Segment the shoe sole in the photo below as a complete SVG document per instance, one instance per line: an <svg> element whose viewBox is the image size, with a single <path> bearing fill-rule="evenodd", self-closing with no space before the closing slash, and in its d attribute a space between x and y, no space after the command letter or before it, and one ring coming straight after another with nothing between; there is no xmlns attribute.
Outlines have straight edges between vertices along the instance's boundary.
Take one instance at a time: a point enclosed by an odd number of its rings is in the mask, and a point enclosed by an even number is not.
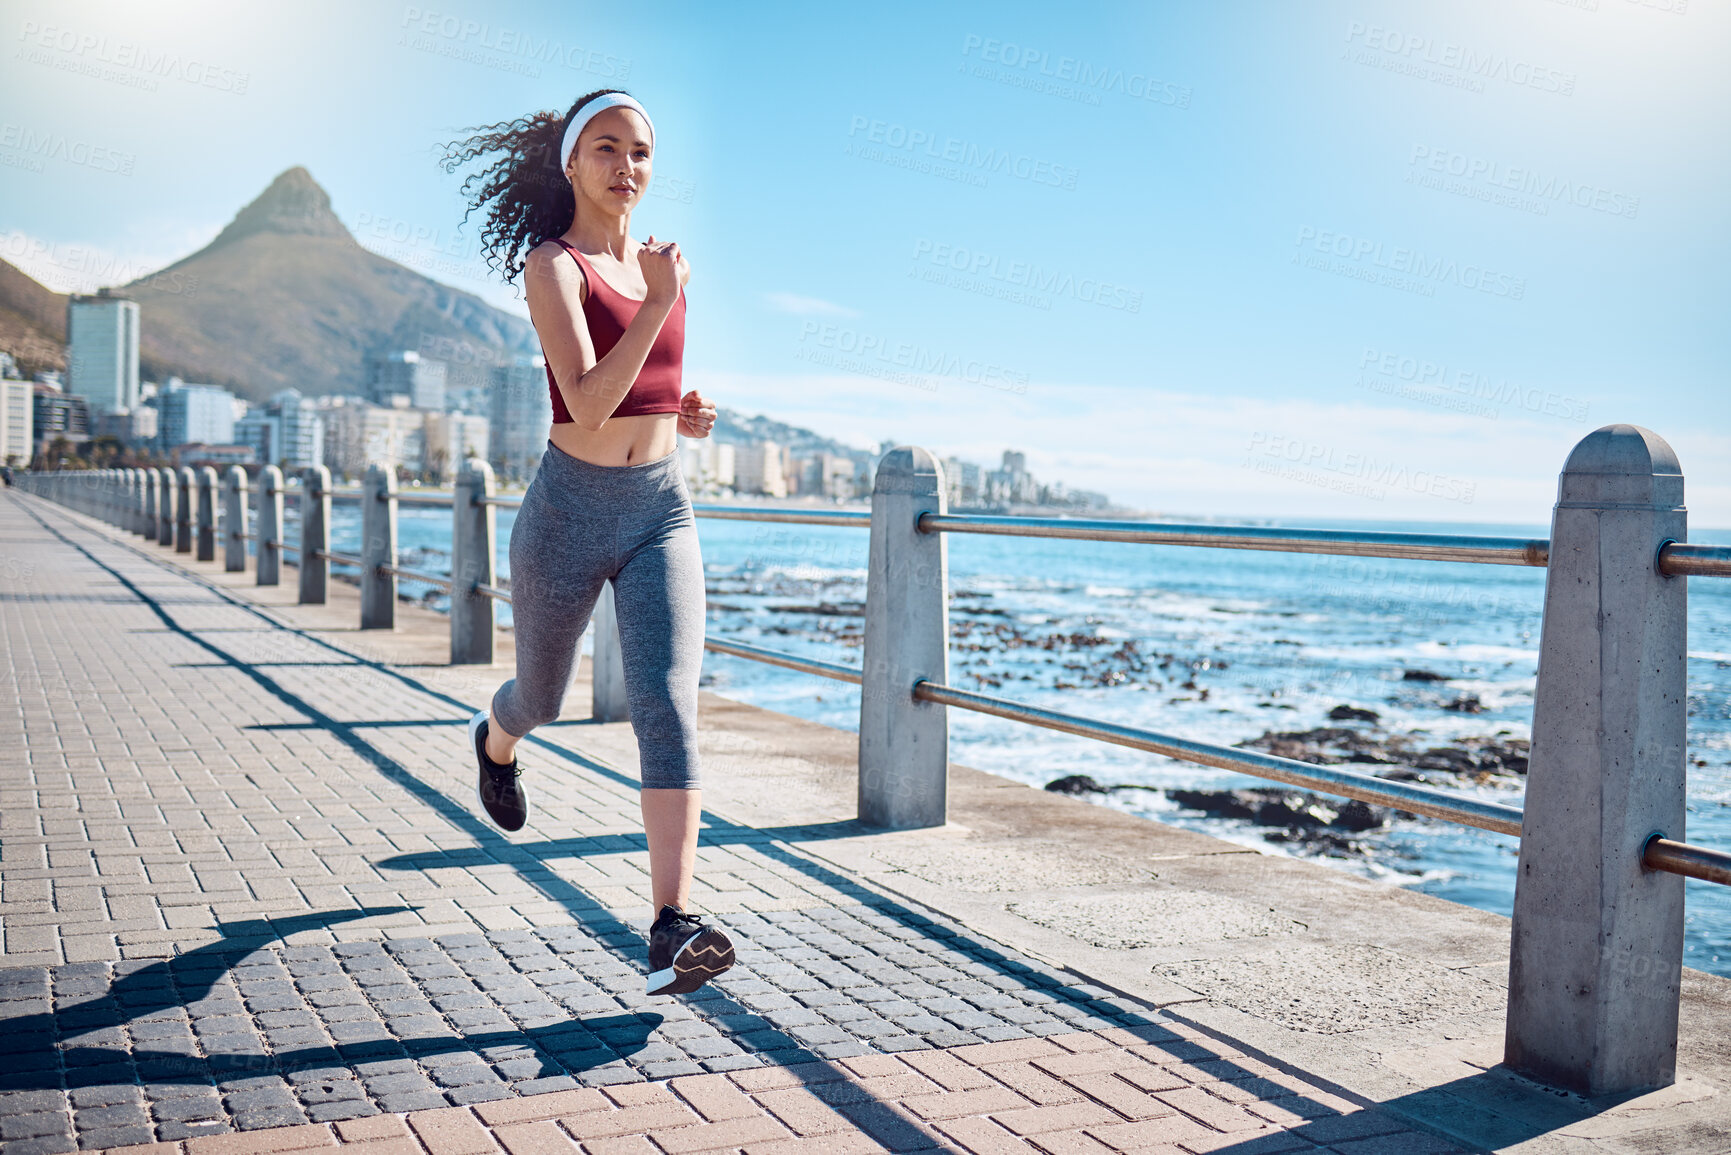
<svg viewBox="0 0 1731 1155"><path fill-rule="evenodd" d="M730 968L735 962L734 947L724 934L713 928L705 928L686 941L675 955L672 966L650 974L646 980L646 994L650 996L691 993Z"/></svg>
<svg viewBox="0 0 1731 1155"><path fill-rule="evenodd" d="M488 720L488 712L484 710L478 712L471 720L467 728L472 748L476 752L478 760L482 755L479 737L480 726ZM515 828L503 826L492 816L481 793L480 782L478 773L475 789L475 795L482 814L495 828L508 833L523 829L521 825ZM524 798L525 816L529 809L529 798L527 790L519 779L519 788L523 793ZM478 764L478 771L482 768Z"/></svg>

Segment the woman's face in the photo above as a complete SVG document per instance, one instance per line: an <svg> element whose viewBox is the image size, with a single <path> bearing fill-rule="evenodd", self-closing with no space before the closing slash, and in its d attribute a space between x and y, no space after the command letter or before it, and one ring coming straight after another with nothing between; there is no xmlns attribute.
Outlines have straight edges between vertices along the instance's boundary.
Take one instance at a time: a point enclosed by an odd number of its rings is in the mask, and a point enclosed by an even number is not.
<svg viewBox="0 0 1731 1155"><path fill-rule="evenodd" d="M643 117L632 108L612 107L598 114L583 127L566 171L579 198L587 200L601 211L616 215L628 215L646 193L652 170L652 148L649 128Z"/></svg>

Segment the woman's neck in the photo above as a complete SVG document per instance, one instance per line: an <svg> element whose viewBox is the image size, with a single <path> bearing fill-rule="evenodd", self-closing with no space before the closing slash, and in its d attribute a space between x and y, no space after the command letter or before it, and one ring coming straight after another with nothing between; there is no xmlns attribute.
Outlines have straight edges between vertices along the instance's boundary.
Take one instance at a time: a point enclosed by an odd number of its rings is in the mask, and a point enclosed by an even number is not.
<svg viewBox="0 0 1731 1155"><path fill-rule="evenodd" d="M589 252L604 251L622 263L629 249L629 213L618 215L597 213L587 214L582 212L580 208L569 234L578 248Z"/></svg>

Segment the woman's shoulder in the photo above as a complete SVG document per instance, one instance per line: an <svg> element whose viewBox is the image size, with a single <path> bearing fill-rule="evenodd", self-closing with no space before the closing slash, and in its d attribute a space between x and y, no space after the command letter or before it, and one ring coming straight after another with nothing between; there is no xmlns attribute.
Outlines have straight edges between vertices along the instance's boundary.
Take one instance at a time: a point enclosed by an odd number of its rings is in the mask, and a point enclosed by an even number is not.
<svg viewBox="0 0 1731 1155"><path fill-rule="evenodd" d="M548 238L529 251L525 258L524 267L529 276L543 283L574 285L580 296L587 296L587 276L580 260L574 260L564 254L576 252L565 245L557 238Z"/></svg>

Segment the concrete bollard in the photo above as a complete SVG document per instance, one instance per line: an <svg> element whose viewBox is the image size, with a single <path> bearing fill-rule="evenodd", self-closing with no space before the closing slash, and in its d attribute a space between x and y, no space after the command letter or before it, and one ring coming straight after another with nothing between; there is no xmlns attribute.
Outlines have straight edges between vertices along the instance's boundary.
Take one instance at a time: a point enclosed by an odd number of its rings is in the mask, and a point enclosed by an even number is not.
<svg viewBox="0 0 1731 1155"><path fill-rule="evenodd" d="M195 474L197 490L196 559L200 561L214 561L216 537L216 497L217 477L213 467L206 465L198 469Z"/></svg>
<svg viewBox="0 0 1731 1155"><path fill-rule="evenodd" d="M922 534L915 526L920 513L946 511L943 473L934 455L919 447L900 447L885 454L878 464L872 500L859 736L858 812L860 821L880 827L909 828L943 825L947 812L947 710L911 697L914 684L921 679L947 683L947 548L943 533Z"/></svg>
<svg viewBox="0 0 1731 1155"><path fill-rule="evenodd" d="M248 520L247 516L248 498L248 479L245 469L239 465L231 465L225 476L223 502L224 572L242 572L246 569Z"/></svg>
<svg viewBox="0 0 1731 1155"><path fill-rule="evenodd" d="M138 503L134 517L133 532L140 536L154 537L155 529L154 502L155 504L154 478L149 470L140 468L134 471L137 478Z"/></svg>
<svg viewBox="0 0 1731 1155"><path fill-rule="evenodd" d="M283 481L280 467L268 464L259 471L259 502L255 570L255 585L272 586L280 585L284 515Z"/></svg>
<svg viewBox="0 0 1731 1155"><path fill-rule="evenodd" d="M193 528L195 481L192 469L188 466L182 466L177 474L176 523L175 550L181 553L191 553L193 548Z"/></svg>
<svg viewBox="0 0 1731 1155"><path fill-rule="evenodd" d="M453 500L453 543L451 609L451 664L492 663L494 651L495 599L474 590L477 584L492 585L495 577L495 507L480 500L493 495L494 479L490 465L473 457L465 461L456 478Z"/></svg>
<svg viewBox="0 0 1731 1155"><path fill-rule="evenodd" d="M158 544L171 548L175 543L175 532L178 521L177 498L177 475L167 467L161 467L156 470L158 481L159 499Z"/></svg>
<svg viewBox="0 0 1731 1155"><path fill-rule="evenodd" d="M329 471L321 465L303 468L300 498L300 540L297 560L299 576L299 604L322 604L326 602L329 577L329 559L323 555L329 549L328 532L331 505Z"/></svg>
<svg viewBox="0 0 1731 1155"><path fill-rule="evenodd" d="M362 516L361 617L361 629L393 629L398 583L397 575L380 567L397 565L397 485L394 469L372 464L367 470L362 484L361 503Z"/></svg>
<svg viewBox="0 0 1731 1155"><path fill-rule="evenodd" d="M1686 704L1686 578L1662 576L1656 562L1664 542L1687 540L1682 477L1675 453L1660 437L1640 427L1614 424L1591 433L1574 448L1562 472L1550 543L1529 771L1513 915L1505 1062L1513 1071L1591 1096L1657 1088L1675 1081L1685 884L1678 875L1645 870L1641 856L1652 834L1684 839Z"/></svg>
<svg viewBox="0 0 1731 1155"><path fill-rule="evenodd" d="M613 581L604 582L589 623L592 645L591 677L592 681L592 718L599 722L629 721L630 714L624 676L622 650L618 626L616 598Z"/></svg>

